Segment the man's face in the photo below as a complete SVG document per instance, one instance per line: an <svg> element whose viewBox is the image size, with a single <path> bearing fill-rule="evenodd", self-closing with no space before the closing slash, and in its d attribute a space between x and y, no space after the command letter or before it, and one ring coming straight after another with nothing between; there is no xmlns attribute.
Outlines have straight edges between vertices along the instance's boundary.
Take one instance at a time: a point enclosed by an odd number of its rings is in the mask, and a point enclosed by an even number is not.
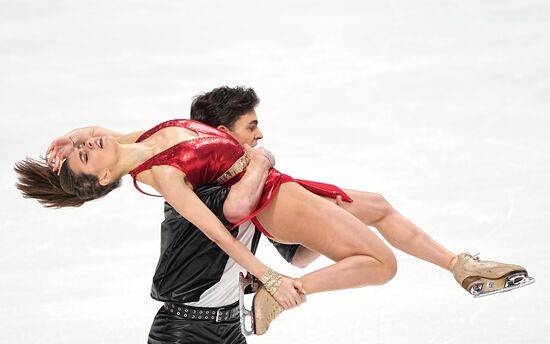
<svg viewBox="0 0 550 344"><path fill-rule="evenodd" d="M258 140L263 138L263 134L261 132L258 127L258 121L257 116L255 110L252 110L240 116L231 129L224 126L219 126L218 129L226 132L233 136L241 145L247 144L253 147L256 146Z"/></svg>

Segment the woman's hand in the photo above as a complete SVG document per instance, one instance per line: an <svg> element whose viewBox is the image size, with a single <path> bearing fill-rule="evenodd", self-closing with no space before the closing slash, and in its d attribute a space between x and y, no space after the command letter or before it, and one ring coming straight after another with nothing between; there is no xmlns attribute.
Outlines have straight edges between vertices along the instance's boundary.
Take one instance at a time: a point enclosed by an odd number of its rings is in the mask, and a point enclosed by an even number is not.
<svg viewBox="0 0 550 344"><path fill-rule="evenodd" d="M279 287L273 296L276 300L285 310L290 309L296 307L300 305L306 301L305 294L302 284L298 279L294 279L287 276L281 275L281 283Z"/></svg>
<svg viewBox="0 0 550 344"><path fill-rule="evenodd" d="M245 153L250 160L263 160L270 165L268 165L268 168L271 168L275 166L275 159L272 153L266 149L262 147L257 148L253 148L250 146L244 143L243 147L245 151Z"/></svg>
<svg viewBox="0 0 550 344"><path fill-rule="evenodd" d="M66 136L62 136L53 140L48 148L46 152L47 164L52 167L54 171L59 173L62 162L75 150L74 143L70 137Z"/></svg>

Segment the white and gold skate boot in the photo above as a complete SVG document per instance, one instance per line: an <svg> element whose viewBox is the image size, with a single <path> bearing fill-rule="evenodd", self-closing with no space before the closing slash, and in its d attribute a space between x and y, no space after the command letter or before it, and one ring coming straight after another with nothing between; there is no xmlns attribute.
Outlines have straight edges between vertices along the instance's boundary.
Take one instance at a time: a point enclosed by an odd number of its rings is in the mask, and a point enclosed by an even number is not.
<svg viewBox="0 0 550 344"><path fill-rule="evenodd" d="M535 279L528 276L526 269L521 266L490 261L480 260L477 255L473 256L467 253L458 254L456 263L451 270L457 282L467 291L475 297L485 296L508 291L534 283Z"/></svg>
<svg viewBox="0 0 550 344"><path fill-rule="evenodd" d="M267 332L270 324L283 310L283 308L266 289L262 284L255 293L252 306L254 333L257 335L261 335Z"/></svg>

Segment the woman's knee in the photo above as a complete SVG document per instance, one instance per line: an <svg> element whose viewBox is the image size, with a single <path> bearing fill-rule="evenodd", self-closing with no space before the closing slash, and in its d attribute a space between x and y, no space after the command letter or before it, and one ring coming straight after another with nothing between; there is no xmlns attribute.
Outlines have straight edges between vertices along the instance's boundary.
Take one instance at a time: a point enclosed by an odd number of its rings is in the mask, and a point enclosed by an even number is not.
<svg viewBox="0 0 550 344"><path fill-rule="evenodd" d="M357 274L361 276L364 281L365 285L381 285L390 281L395 275L397 271L397 262L393 253L390 253L375 257L365 256L363 258L356 267L357 269Z"/></svg>
<svg viewBox="0 0 550 344"><path fill-rule="evenodd" d="M386 283L393 279L397 272L397 261L395 256L392 252L391 254L387 255L380 261L383 266L382 271L380 278L381 278L382 284Z"/></svg>
<svg viewBox="0 0 550 344"><path fill-rule="evenodd" d="M378 193L370 193L369 195L370 213L375 216L371 216L371 221L373 224L378 222L382 220L392 213L394 210L393 208L385 198L385 197Z"/></svg>

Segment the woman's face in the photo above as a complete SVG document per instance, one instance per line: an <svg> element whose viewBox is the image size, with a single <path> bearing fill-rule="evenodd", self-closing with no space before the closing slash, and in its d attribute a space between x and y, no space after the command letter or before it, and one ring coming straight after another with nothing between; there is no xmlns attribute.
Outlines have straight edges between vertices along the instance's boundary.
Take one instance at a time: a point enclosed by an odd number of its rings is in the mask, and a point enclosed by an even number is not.
<svg viewBox="0 0 550 344"><path fill-rule="evenodd" d="M104 136L100 137L94 137L90 138L72 152L67 159L68 167L74 172L78 174L84 173L97 176L99 178L100 184L105 185L110 182L111 174L112 170L116 165L118 158L119 144L113 136Z"/></svg>

